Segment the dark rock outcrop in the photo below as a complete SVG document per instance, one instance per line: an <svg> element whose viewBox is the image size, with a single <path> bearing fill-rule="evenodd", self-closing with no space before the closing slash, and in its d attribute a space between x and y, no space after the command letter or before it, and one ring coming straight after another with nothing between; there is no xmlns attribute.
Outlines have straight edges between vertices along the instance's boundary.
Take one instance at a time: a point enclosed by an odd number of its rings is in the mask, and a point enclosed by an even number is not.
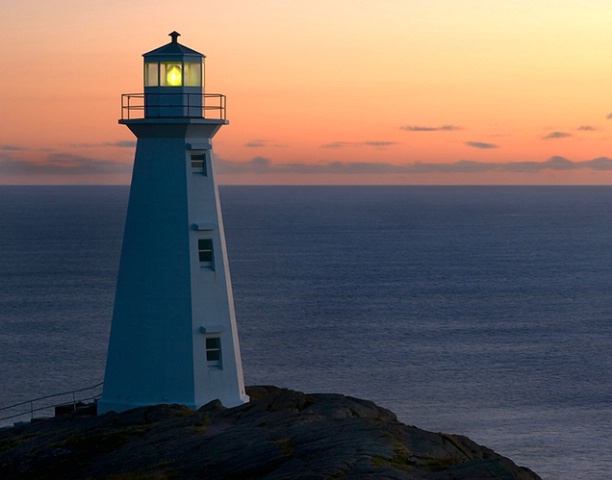
<svg viewBox="0 0 612 480"><path fill-rule="evenodd" d="M226 409L218 402L212 402L195 412L179 405L164 405L139 408L119 414L111 413L99 416L64 415L0 431L0 479L133 479L241 479L426 479L439 480L462 479L539 479L535 473L462 436L432 433L400 423L393 413L367 401L335 394L307 394L274 387L259 386L247 389L252 401L236 408Z"/></svg>

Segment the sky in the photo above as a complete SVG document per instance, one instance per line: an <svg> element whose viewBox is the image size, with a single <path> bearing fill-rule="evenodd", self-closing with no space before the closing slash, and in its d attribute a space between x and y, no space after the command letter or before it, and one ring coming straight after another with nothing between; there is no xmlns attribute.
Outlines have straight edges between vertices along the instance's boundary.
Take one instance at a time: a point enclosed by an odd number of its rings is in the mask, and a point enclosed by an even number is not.
<svg viewBox="0 0 612 480"><path fill-rule="evenodd" d="M125 125L119 125L121 93L143 92L142 54L168 43L173 29L181 33L179 42L206 55L206 92L226 94L228 124L213 139L218 181L223 184L592 185L612 185L612 0L179 0L0 0L0 59L7 72L0 76L0 184L129 184L136 140Z"/></svg>

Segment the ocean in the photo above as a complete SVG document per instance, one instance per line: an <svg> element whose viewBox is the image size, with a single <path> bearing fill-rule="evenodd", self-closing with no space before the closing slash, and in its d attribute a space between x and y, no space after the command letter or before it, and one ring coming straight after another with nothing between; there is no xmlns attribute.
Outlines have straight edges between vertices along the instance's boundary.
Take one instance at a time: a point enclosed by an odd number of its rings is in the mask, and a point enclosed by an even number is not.
<svg viewBox="0 0 612 480"><path fill-rule="evenodd" d="M246 384L274 384L307 392L334 392L369 399L395 412L401 421L427 430L463 434L536 471L546 480L608 479L612 470L612 187L434 187L424 186L286 187L224 186L220 189ZM90 386L102 381L129 187L44 187L0 186L0 407L45 395Z"/></svg>

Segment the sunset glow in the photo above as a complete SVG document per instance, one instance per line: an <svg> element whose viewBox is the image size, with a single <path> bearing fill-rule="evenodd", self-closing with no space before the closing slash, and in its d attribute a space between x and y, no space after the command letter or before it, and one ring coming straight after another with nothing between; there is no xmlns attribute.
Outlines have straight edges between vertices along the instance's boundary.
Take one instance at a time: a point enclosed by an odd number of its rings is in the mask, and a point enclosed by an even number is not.
<svg viewBox="0 0 612 480"><path fill-rule="evenodd" d="M135 143L130 131L116 122L120 115L120 94L143 91L143 54L169 42L168 32L181 32L180 43L206 54L205 92L227 95L229 124L214 138L220 182L239 184L612 184L612 61L607 51L612 43L612 3L607 0L553 2L549 0L448 0L286 1L282 0L203 2L193 0L170 2L142 2L58 0L54 2L25 0L3 4L0 34L3 64L11 66L11 74L0 78L0 184L86 184L129 183ZM180 81L181 72L169 78L168 83Z"/></svg>

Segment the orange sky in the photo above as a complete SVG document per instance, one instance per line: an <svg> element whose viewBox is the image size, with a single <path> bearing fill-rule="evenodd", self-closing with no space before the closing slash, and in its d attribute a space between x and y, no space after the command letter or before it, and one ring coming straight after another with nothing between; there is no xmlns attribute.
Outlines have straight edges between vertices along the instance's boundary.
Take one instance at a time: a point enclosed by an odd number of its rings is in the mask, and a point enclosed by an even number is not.
<svg viewBox="0 0 612 480"><path fill-rule="evenodd" d="M135 141L127 127L118 125L121 93L142 92L142 54L167 43L172 29L181 32L180 42L207 55L206 91L227 95L229 124L213 140L221 184L612 184L612 59L608 53L612 40L612 3L608 0L496 0L225 0L221 1L3 0L0 24L0 58L8 73L0 76L0 184L90 184L129 183Z"/></svg>

